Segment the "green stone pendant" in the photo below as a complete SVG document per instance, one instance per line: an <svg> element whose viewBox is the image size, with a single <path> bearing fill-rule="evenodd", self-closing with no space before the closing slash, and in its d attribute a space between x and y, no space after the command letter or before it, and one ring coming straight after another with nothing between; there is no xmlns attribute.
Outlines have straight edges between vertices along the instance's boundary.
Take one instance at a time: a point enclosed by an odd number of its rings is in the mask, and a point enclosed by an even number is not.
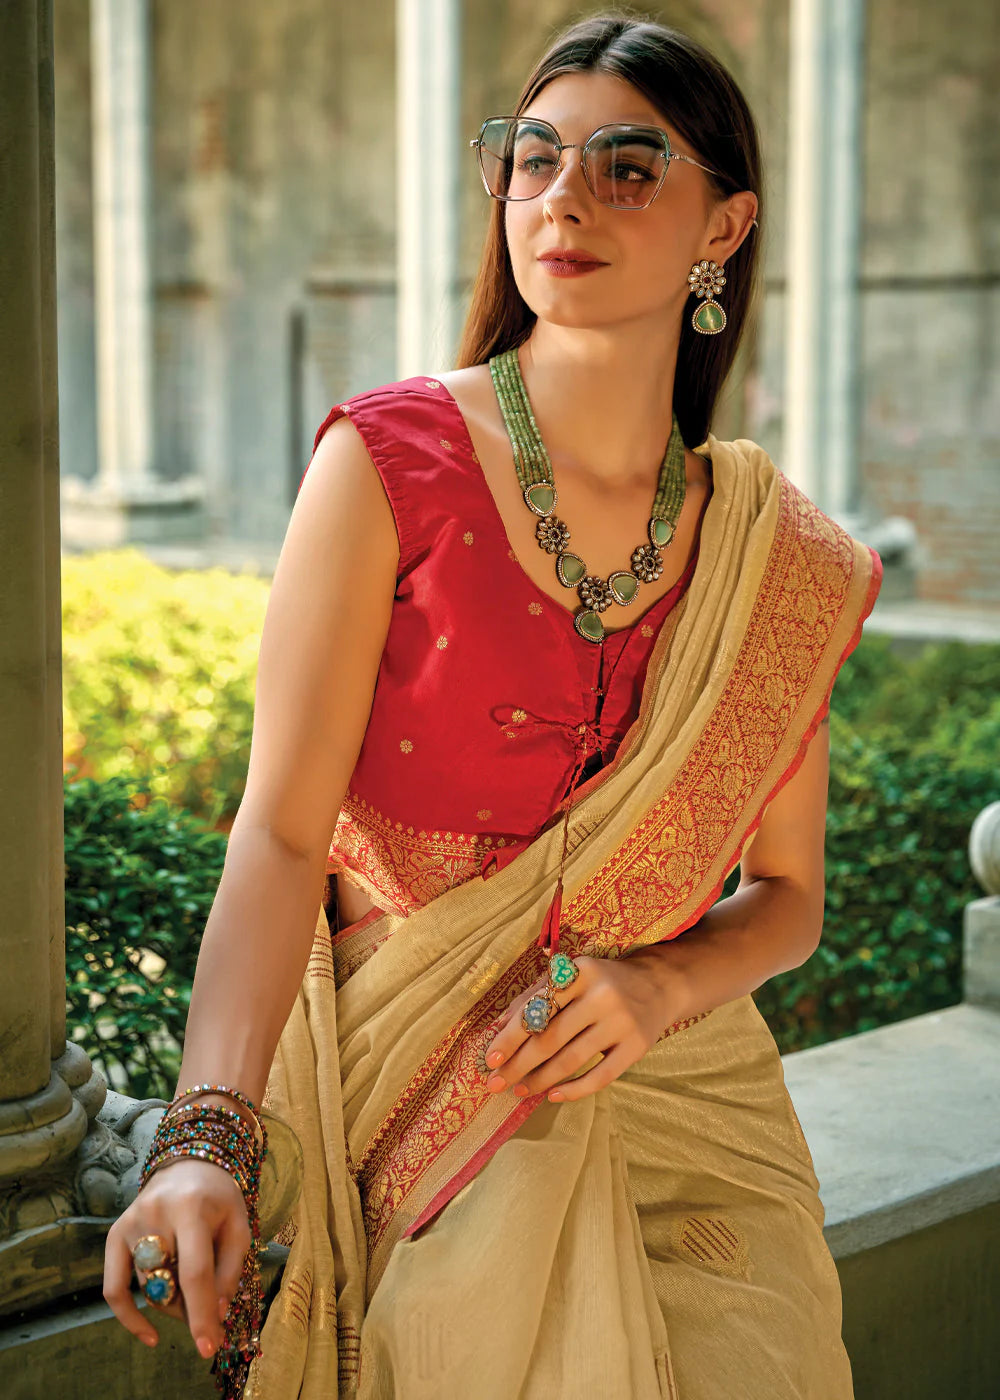
<svg viewBox="0 0 1000 1400"><path fill-rule="evenodd" d="M589 641L596 643L602 642L605 634L603 624L598 613L588 609L574 615L574 626L579 635Z"/></svg>
<svg viewBox="0 0 1000 1400"><path fill-rule="evenodd" d="M587 573L585 562L577 555L571 552L563 552L557 557L556 566L557 577L562 584L567 587L575 587Z"/></svg>
<svg viewBox="0 0 1000 1400"><path fill-rule="evenodd" d="M613 597L619 605L628 605L634 600L638 593L639 581L634 574L629 571L617 571L609 575L607 582Z"/></svg>
<svg viewBox="0 0 1000 1400"><path fill-rule="evenodd" d="M544 518L550 514L557 501L556 489L552 483L533 483L524 490L524 498L526 503L535 514Z"/></svg>
<svg viewBox="0 0 1000 1400"><path fill-rule="evenodd" d="M692 319L692 324L695 330L705 334L715 334L721 332L725 327L727 319L724 309L716 301L706 300L700 304L693 314Z"/></svg>
<svg viewBox="0 0 1000 1400"><path fill-rule="evenodd" d="M649 538L651 543L658 548L662 548L669 544L673 537L675 527L673 523L658 517L651 517L649 524Z"/></svg>

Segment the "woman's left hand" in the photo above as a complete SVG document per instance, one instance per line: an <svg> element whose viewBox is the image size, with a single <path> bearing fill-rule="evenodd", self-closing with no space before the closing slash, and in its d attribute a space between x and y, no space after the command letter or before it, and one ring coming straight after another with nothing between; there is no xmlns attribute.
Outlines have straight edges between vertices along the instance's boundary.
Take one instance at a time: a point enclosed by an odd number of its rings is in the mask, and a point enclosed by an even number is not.
<svg viewBox="0 0 1000 1400"><path fill-rule="evenodd" d="M557 991L555 998L560 1009L541 1033L533 1034L524 1030L520 1017L524 1005L547 985L547 979L541 979L509 1007L507 1020L485 1051L485 1061L492 1071L486 1086L494 1093L512 1087L518 1098L546 1092L553 1103L579 1099L608 1085L645 1054L666 1028L683 1016L679 996L671 994L664 973L663 948L649 948L618 960L576 956L579 975L567 988ZM603 1057L592 1069L575 1079L570 1078L599 1054Z"/></svg>

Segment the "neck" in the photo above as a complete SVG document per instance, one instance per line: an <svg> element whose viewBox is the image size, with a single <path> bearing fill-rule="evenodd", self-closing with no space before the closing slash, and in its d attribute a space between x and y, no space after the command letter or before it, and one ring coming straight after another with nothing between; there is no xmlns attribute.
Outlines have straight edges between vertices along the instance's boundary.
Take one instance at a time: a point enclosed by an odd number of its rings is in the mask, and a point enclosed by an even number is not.
<svg viewBox="0 0 1000 1400"><path fill-rule="evenodd" d="M620 485L657 476L670 433L679 326L652 331L645 322L637 333L617 327L593 330L562 327L539 320L519 352L521 372L534 415L557 477L561 469Z"/></svg>

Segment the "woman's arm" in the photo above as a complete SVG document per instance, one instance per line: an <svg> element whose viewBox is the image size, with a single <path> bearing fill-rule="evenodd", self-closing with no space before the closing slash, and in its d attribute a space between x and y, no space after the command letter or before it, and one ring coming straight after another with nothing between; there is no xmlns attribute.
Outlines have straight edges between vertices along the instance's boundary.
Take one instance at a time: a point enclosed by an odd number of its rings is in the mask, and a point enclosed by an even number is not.
<svg viewBox="0 0 1000 1400"><path fill-rule="evenodd" d="M276 1047L304 974L322 898L326 859L336 820L367 727L379 664L390 620L398 560L398 541L392 511L368 452L349 419L333 423L318 446L297 496L273 579L260 643L252 740L246 788L230 837L222 876L203 936L192 991L178 1091L208 1081L236 1087L259 1105Z"/></svg>
<svg viewBox="0 0 1000 1400"><path fill-rule="evenodd" d="M707 1011L755 990L774 975L802 965L819 945L823 921L825 888L824 850L829 768L829 723L826 717L808 746L801 766L770 803L751 842L743 852L739 885L732 895L713 906L697 923L676 939L639 950L631 957L642 960L660 983L669 1006L670 1023Z"/></svg>
<svg viewBox="0 0 1000 1400"><path fill-rule="evenodd" d="M824 909L824 849L829 762L829 728L824 720L808 746L799 769L768 805L755 835L742 855L740 884L732 896L719 902L679 938L648 946L620 959L579 957L580 976L562 996L563 1007L541 1034L530 1036L521 1026L520 1011L534 987L514 1003L502 1028L486 1050L486 1062L494 1071L487 1084L494 1093L512 1087L518 1096L546 1092L556 1101L577 1099L606 1086L644 1055L666 1027L750 993L774 975L804 963L819 943ZM598 1055L604 1056L593 1068L570 1079Z"/></svg>

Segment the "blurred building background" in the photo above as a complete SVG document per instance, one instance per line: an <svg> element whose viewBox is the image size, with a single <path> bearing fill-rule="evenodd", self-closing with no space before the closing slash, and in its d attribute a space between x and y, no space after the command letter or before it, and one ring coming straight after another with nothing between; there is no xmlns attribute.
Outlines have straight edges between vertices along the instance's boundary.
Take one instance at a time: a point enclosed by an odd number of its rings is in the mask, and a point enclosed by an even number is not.
<svg viewBox="0 0 1000 1400"><path fill-rule="evenodd" d="M110 0L61 0L55 11L60 414L64 544L72 550L139 539L165 560L273 564L317 426L338 399L396 378L448 369L489 210L468 143L485 116L510 110L527 71L558 27L598 7L553 0L425 0L408 35L393 3L358 6L321 0L220 0L127 6L135 22L112 22ZM700 38L733 68L760 122L767 174L766 290L758 323L728 389L715 432L755 438L821 504L882 551L888 567L881 612L936 618L942 630L996 636L1000 597L1000 192L996 111L1000 10L983 0L678 0L643 10ZM453 269L450 331L433 360L404 363L398 319L404 251L434 231L433 214L401 197L406 170L428 154L427 119L399 129L396 100L406 76L455 119L432 154L454 178L437 193L458 217L426 254Z"/></svg>

